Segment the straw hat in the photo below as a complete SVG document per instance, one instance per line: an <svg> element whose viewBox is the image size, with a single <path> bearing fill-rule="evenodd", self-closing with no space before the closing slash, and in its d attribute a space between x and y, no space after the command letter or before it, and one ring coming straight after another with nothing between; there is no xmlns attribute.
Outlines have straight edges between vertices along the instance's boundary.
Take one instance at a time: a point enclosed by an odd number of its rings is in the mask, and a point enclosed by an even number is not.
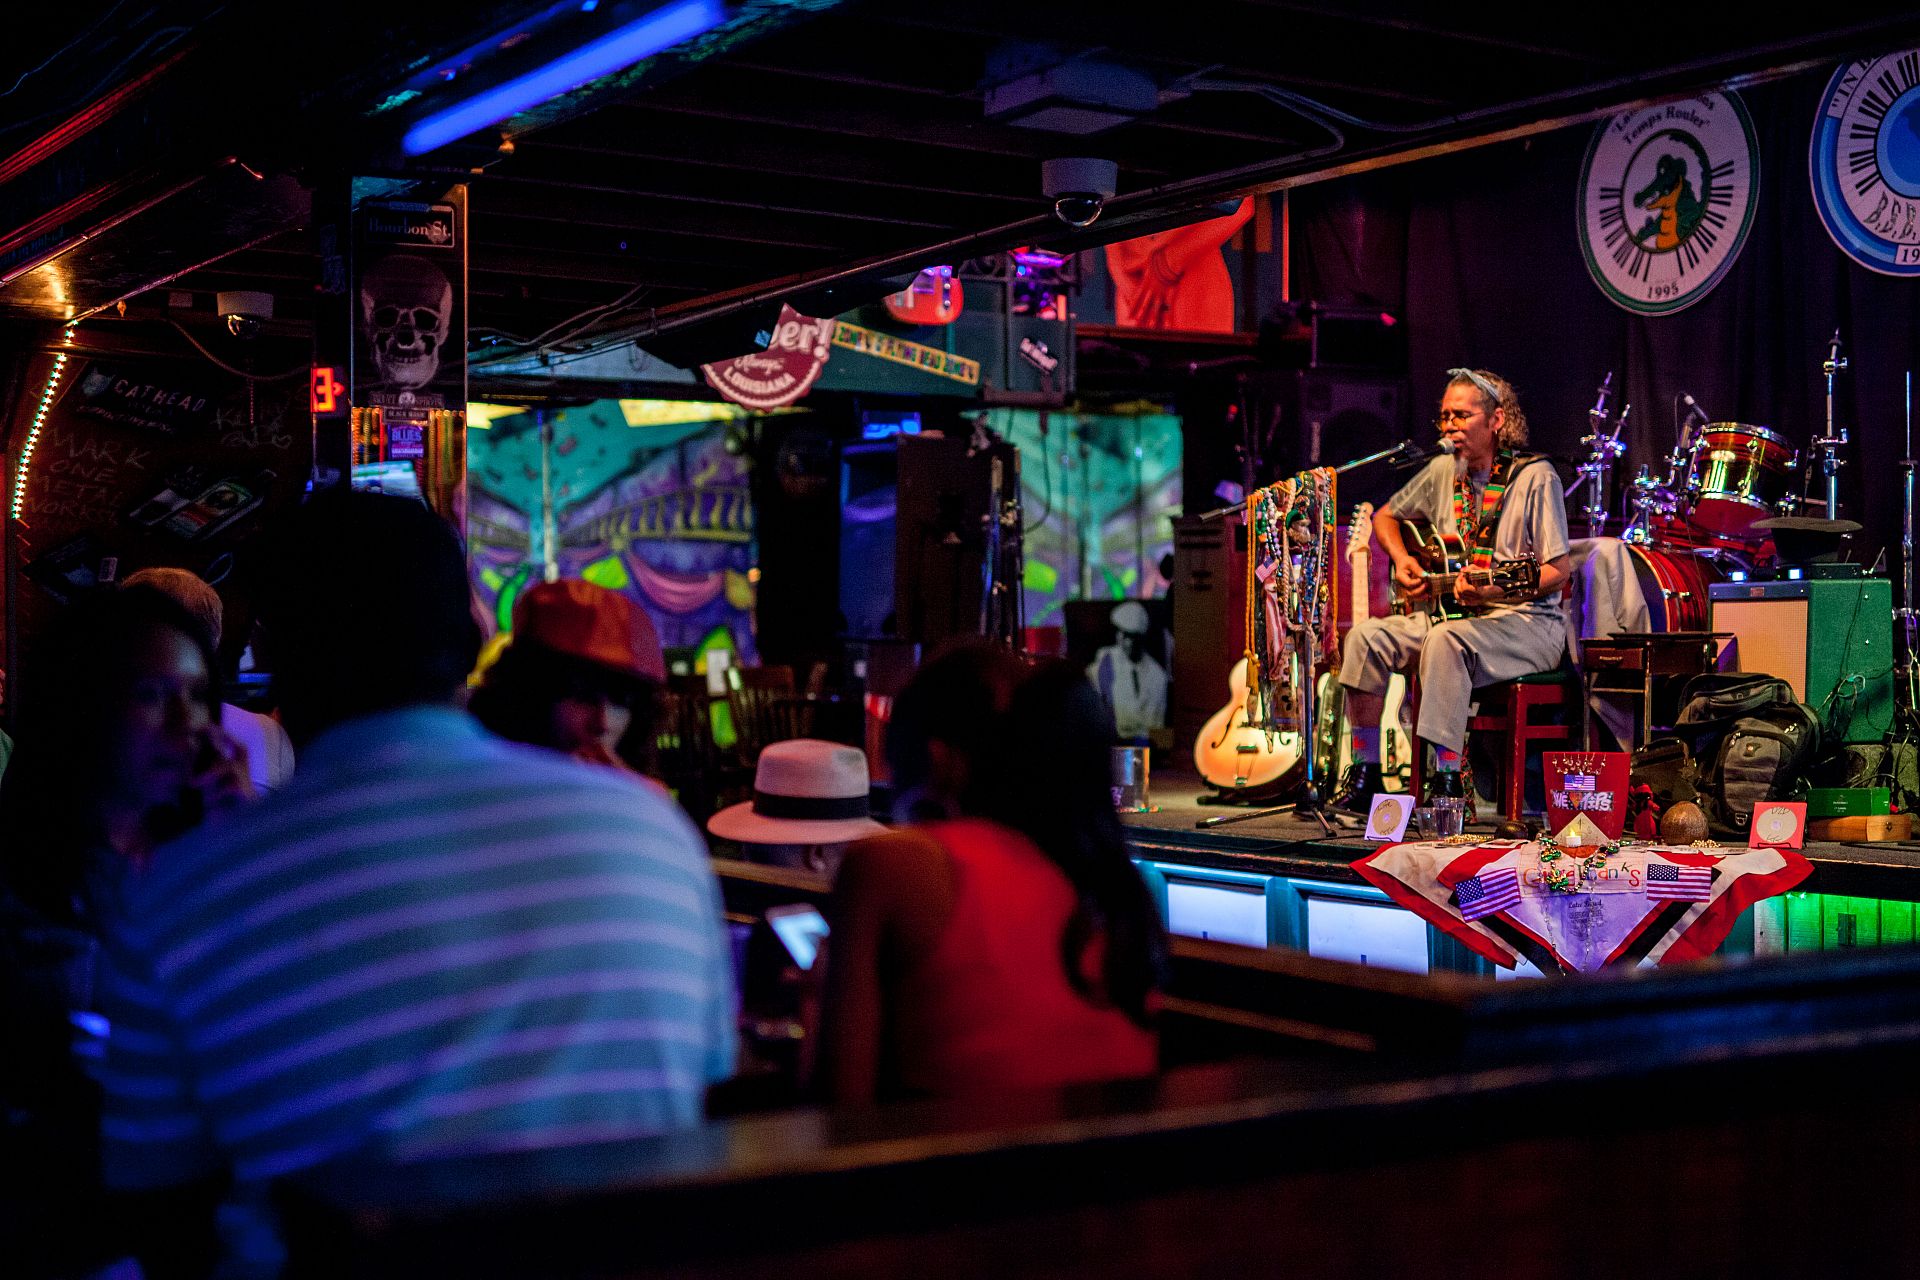
<svg viewBox="0 0 1920 1280"><path fill-rule="evenodd" d="M707 820L708 831L725 839L754 844L837 844L886 830L870 816L868 768L865 753L847 745L813 739L796 739L766 745L756 764L753 799L722 810Z"/></svg>
<svg viewBox="0 0 1920 1280"><path fill-rule="evenodd" d="M513 637L558 653L585 660L656 683L664 683L667 675L659 637L647 613L628 596L584 581L571 579L537 584L524 592L515 604Z"/></svg>

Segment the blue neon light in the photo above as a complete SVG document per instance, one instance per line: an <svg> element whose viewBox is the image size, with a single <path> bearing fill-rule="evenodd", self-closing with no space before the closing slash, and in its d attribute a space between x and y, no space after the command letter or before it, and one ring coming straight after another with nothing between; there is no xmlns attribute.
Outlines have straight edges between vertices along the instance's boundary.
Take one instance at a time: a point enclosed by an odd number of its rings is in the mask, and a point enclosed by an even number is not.
<svg viewBox="0 0 1920 1280"><path fill-rule="evenodd" d="M649 56L714 29L725 20L725 9L720 0L679 0L655 10L539 68L427 116L409 130L401 143L406 154L420 156L586 83L621 70Z"/></svg>
<svg viewBox="0 0 1920 1280"><path fill-rule="evenodd" d="M904 411L894 414L866 413L862 414L862 435L865 440L878 440L903 435L919 435L922 430L921 415L916 411Z"/></svg>

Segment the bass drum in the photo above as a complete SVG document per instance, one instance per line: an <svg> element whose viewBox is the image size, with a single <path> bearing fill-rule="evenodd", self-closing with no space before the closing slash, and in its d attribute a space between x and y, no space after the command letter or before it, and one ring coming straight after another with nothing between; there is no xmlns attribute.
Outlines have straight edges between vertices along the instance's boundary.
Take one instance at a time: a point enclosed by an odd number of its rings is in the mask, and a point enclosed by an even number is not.
<svg viewBox="0 0 1920 1280"><path fill-rule="evenodd" d="M1709 630L1709 585L1727 580L1727 572L1715 558L1684 548L1649 546L1628 543L1635 573L1649 609L1649 632L1703 632Z"/></svg>

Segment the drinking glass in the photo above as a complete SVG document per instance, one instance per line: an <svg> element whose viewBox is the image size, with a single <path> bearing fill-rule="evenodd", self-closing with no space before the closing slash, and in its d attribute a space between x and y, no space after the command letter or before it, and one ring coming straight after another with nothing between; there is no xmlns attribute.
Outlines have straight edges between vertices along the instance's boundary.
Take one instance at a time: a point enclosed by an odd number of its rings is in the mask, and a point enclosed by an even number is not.
<svg viewBox="0 0 1920 1280"><path fill-rule="evenodd" d="M1111 781L1115 809L1124 812L1150 812L1149 779L1149 749L1145 747L1113 747L1112 752L1112 766Z"/></svg>
<svg viewBox="0 0 1920 1280"><path fill-rule="evenodd" d="M1431 802L1435 834L1434 838L1441 839L1462 834L1464 827L1465 805L1464 797L1434 797Z"/></svg>
<svg viewBox="0 0 1920 1280"><path fill-rule="evenodd" d="M1416 837L1421 840L1431 840L1435 838L1435 814L1431 807L1414 807L1411 816L1411 829Z"/></svg>

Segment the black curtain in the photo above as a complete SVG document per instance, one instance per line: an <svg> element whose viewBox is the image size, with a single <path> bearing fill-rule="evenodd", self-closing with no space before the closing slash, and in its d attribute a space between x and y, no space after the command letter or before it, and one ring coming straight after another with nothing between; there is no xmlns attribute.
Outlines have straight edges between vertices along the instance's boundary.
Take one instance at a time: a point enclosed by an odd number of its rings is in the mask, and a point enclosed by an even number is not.
<svg viewBox="0 0 1920 1280"><path fill-rule="evenodd" d="M1414 422L1426 421L1451 365L1469 364L1498 370L1519 388L1537 449L1576 461L1597 383L1612 370L1616 394L1632 404L1629 453L1614 479L1616 513L1624 481L1645 461L1659 472L1676 436L1675 403L1682 392L1691 393L1715 420L1765 425L1805 448L1825 422L1823 363L1832 331L1840 330L1853 366L1842 378L1841 422L1853 430L1840 485L1843 514L1865 524L1863 561L1898 550L1905 372L1914 366L1920 329L1920 280L1882 276L1857 266L1834 246L1814 210L1808 174L1809 137L1828 71L1742 91L1760 142L1760 198L1754 226L1732 270L1706 298L1672 317L1640 317L1614 306L1587 274L1579 243L1575 208L1581 163L1595 126L1583 126L1302 189L1293 194L1296 299L1382 306L1406 318Z"/></svg>

